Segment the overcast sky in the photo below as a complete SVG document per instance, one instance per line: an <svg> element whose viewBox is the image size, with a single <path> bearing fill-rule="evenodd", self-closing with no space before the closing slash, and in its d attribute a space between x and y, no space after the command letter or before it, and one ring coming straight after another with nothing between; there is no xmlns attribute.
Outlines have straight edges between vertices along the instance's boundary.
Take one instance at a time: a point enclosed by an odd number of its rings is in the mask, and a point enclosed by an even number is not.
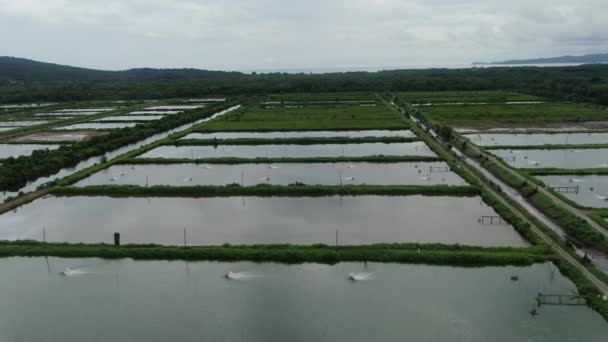
<svg viewBox="0 0 608 342"><path fill-rule="evenodd" d="M104 69L123 69L135 67L191 67L221 70L358 67L398 67L466 65L474 61L482 61L603 52L608 52L608 0L270 0L0 0L0 54L63 64Z"/></svg>

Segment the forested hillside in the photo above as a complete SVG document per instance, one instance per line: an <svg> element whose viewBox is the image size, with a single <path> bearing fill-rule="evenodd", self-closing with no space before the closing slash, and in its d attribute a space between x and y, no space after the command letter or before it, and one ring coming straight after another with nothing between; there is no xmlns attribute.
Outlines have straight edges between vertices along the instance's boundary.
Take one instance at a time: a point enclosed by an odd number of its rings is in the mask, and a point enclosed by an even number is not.
<svg viewBox="0 0 608 342"><path fill-rule="evenodd" d="M587 65L575 67L553 67L549 68L527 67L507 67L452 69L399 70L373 72L356 72L317 74L290 74L280 73L250 74L192 69L134 69L123 71L102 71L43 63L22 59L0 57L0 103L39 101L58 101L104 99L129 99L187 97L209 94L257 94L287 92L354 91L463 90L509 90L566 100L593 102L608 106L608 65Z"/></svg>

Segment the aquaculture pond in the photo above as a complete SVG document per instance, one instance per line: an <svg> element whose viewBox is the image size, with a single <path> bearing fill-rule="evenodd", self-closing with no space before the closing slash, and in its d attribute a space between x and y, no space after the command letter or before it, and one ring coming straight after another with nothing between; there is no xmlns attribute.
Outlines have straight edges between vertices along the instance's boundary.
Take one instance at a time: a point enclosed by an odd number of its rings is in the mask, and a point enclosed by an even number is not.
<svg viewBox="0 0 608 342"><path fill-rule="evenodd" d="M45 142L68 141L81 141L86 140L95 136L99 136L105 134L104 132L88 131L75 131L70 133L64 132L38 132L25 135L21 136L11 139L11 141L18 142L23 142L36 141Z"/></svg>
<svg viewBox="0 0 608 342"><path fill-rule="evenodd" d="M586 176L568 175L547 175L543 176L534 176L545 183L549 187L554 188L554 191L560 192L562 195L583 206L599 208L608 208L608 176L604 175L590 175Z"/></svg>
<svg viewBox="0 0 608 342"><path fill-rule="evenodd" d="M170 110L162 111L149 111L142 110L138 111L133 111L128 113L128 114L139 115L149 115L168 114L177 114L182 112L180 111L175 111L177 110L169 111Z"/></svg>
<svg viewBox="0 0 608 342"><path fill-rule="evenodd" d="M38 125L50 122L49 121L41 120L34 120L30 121L0 121L0 127L21 127L37 125Z"/></svg>
<svg viewBox="0 0 608 342"><path fill-rule="evenodd" d="M45 229L47 241L90 242L112 242L113 232L120 232L124 243L138 243L183 244L183 229L187 229L188 243L197 245L289 243L297 244L334 243L338 231L340 244L366 244L386 242L436 242L491 246L528 246L527 242L508 224L492 224L481 222L479 217L496 215L493 209L487 206L477 197L418 196L292 197L156 198L70 197L50 197L42 198L0 216L0 240L31 239L41 240Z"/></svg>
<svg viewBox="0 0 608 342"><path fill-rule="evenodd" d="M64 126L55 128L55 130L72 130L93 129L97 129L101 130L108 129L116 129L128 127L135 127L138 123L129 122L121 123L110 123L92 122L87 123L83 123Z"/></svg>
<svg viewBox="0 0 608 342"><path fill-rule="evenodd" d="M545 149L531 150L505 150L501 149L497 150L492 150L493 154L504 159L509 164L518 168L554 168L573 169L596 168L608 167L608 148L602 148L598 149L561 149L549 150Z"/></svg>
<svg viewBox="0 0 608 342"><path fill-rule="evenodd" d="M603 144L608 144L608 133L557 133L517 134L500 133L496 134L468 134L464 136L473 143L480 146L508 146L561 145Z"/></svg>
<svg viewBox="0 0 608 342"><path fill-rule="evenodd" d="M401 184L426 185L444 184L449 185L464 185L465 181L456 174L450 171L447 163L435 163L286 163L264 164L170 164L114 165L95 174L77 183L78 186L110 184L157 185L187 186L192 185L224 185L234 183L245 185L266 184L286 185L294 183L331 185L350 184L387 185Z"/></svg>
<svg viewBox="0 0 608 342"><path fill-rule="evenodd" d="M35 144L0 144L0 159L5 159L11 157L27 156L31 155L33 151L38 150L42 150L47 149L51 150L56 149L60 147L60 145L44 144L39 145Z"/></svg>
<svg viewBox="0 0 608 342"><path fill-rule="evenodd" d="M195 125L211 120L239 108L239 106L235 106L228 109L216 113L209 117L198 120L195 122L183 125L173 129L151 136L136 143L125 146L106 153L102 156L97 156L89 158L80 162L75 166L64 168L55 174L44 177L41 177L29 183L17 191L13 192L0 192L0 201L4 201L7 197L17 195L19 191L27 192L32 191L39 187L41 185L57 179L62 178L98 163L104 159L111 159L120 155L151 143L165 138L174 133L190 128ZM100 131L97 134L106 132Z"/></svg>
<svg viewBox="0 0 608 342"><path fill-rule="evenodd" d="M416 137L410 130L364 130L362 131L295 131L255 132L221 132L199 133L190 133L182 139L230 139L253 138L258 139L293 138L307 138L311 137L334 138L339 137L352 138L375 137Z"/></svg>
<svg viewBox="0 0 608 342"><path fill-rule="evenodd" d="M570 294L576 287L551 264L537 264L526 267L498 267L468 268L401 264L357 263L288 265L271 263L240 263L41 258L0 258L0 272L12 275L0 278L0 291L3 304L0 309L0 339L4 341L151 341L455 341L571 341L604 342L608 333L608 326L601 316L585 306L543 306L537 309L538 315L533 317L528 313L535 305L536 292ZM509 281L512 274L519 275L519 282ZM348 281L350 274L357 280Z"/></svg>
<svg viewBox="0 0 608 342"><path fill-rule="evenodd" d="M299 158L322 157L357 157L377 155L394 156L437 156L422 141L407 143L372 143L350 144L325 144L303 145L288 144L282 145L220 145L190 146L160 146L139 156L143 158L215 158L228 157L251 158Z"/></svg>
<svg viewBox="0 0 608 342"><path fill-rule="evenodd" d="M111 121L152 121L161 119L166 116L164 115L124 115L120 116L110 116L102 118L95 120L96 122Z"/></svg>

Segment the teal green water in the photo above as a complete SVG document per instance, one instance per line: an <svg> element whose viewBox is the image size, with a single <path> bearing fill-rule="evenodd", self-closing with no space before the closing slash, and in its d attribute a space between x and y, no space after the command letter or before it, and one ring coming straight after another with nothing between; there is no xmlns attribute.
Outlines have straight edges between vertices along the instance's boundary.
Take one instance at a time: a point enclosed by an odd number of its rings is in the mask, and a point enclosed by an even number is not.
<svg viewBox="0 0 608 342"><path fill-rule="evenodd" d="M198 262L137 262L130 260L69 259L11 258L0 260L0 335L0 341L149 341L483 341L607 341L608 326L601 316L586 307L542 306L534 318L528 312L534 305L534 296L538 290L557 293L569 293L575 286L548 263L524 267L457 268L418 265L368 264L343 263L333 266L313 264L296 265ZM67 267L73 268L68 277L57 275ZM352 282L346 279L352 271L360 281ZM511 282L508 277L516 272L520 282ZM233 271L231 280L222 276Z"/></svg>

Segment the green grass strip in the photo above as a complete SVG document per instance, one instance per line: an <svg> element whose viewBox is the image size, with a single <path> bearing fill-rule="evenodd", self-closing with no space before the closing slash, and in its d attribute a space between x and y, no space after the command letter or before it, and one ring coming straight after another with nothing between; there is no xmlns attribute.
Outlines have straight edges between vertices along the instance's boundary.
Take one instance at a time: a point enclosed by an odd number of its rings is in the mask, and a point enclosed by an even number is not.
<svg viewBox="0 0 608 342"><path fill-rule="evenodd" d="M333 264L340 262L380 262L467 266L495 266L514 265L523 266L551 260L552 256L543 254L533 248L489 248L455 245L427 244L380 244L360 246L342 246L338 247L319 244L306 246L285 244L279 245L232 245L180 247L176 246L144 245L129 245L117 246L105 244L86 244L48 243L29 241L18 241L16 242L0 242L0 257L27 256L27 257L46 256L77 258L95 257L111 259L129 258L139 260L176 260L241 261L294 263L311 262Z"/></svg>
<svg viewBox="0 0 608 342"><path fill-rule="evenodd" d="M579 145L565 144L548 144L544 145L508 145L486 146L479 146L486 150L496 150L500 149L519 150L546 150L569 149L589 149L608 148L608 144L583 144Z"/></svg>
<svg viewBox="0 0 608 342"><path fill-rule="evenodd" d="M100 185L81 187L55 187L52 192L57 195L104 195L127 196L178 196L201 197L234 196L326 196L341 195L345 196L358 195L387 195L391 196L412 195L445 196L475 196L479 194L477 187L467 186L459 186L437 185L430 186L410 185L379 186L367 185L326 186L318 185L306 185L298 183L287 186L263 184L242 187L238 184L232 184L225 186L186 186L180 187L159 185L147 187L134 185Z"/></svg>

